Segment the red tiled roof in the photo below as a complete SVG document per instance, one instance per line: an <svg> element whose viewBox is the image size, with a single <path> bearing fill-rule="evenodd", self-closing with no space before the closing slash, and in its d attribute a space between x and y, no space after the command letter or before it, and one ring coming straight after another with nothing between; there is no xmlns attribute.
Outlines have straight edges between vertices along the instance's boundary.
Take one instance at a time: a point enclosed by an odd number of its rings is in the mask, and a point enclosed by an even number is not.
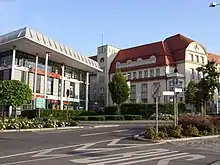
<svg viewBox="0 0 220 165"><path fill-rule="evenodd" d="M181 61L185 59L185 50L190 43L194 41L180 34L178 34L167 38L163 41L161 41L144 45L139 46L126 49L120 50L113 61L112 61L109 73L115 73L116 69L116 62L121 62L123 63L128 61L129 60L134 60L134 62L138 58L146 59L153 55L156 56L156 63L152 64L144 65L139 66L130 68L126 68L120 69L123 71L140 69L153 67L164 66L169 65L174 66L176 61Z"/></svg>
<svg viewBox="0 0 220 165"><path fill-rule="evenodd" d="M164 41L166 44L166 46L169 51L172 55L174 61L177 62L175 61L180 61L185 60L185 50L190 43L194 41L180 34L178 34L173 36L172 36L165 39Z"/></svg>
<svg viewBox="0 0 220 165"><path fill-rule="evenodd" d="M217 55L213 53L208 53L208 60L210 61L214 61L217 63L215 64L220 64L220 56Z"/></svg>

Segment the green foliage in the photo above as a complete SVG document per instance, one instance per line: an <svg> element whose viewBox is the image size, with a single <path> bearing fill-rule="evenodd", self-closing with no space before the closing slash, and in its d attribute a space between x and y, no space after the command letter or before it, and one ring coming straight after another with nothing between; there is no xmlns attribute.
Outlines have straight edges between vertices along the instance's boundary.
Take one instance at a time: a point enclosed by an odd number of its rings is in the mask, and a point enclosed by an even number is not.
<svg viewBox="0 0 220 165"><path fill-rule="evenodd" d="M105 117L103 116L88 116L88 121L104 121L105 119Z"/></svg>
<svg viewBox="0 0 220 165"><path fill-rule="evenodd" d="M127 100L129 96L129 88L127 84L127 82L123 75L120 71L117 71L115 75L112 77L112 81L108 83L109 90L111 94L112 101L117 105L118 109L118 114L120 114L120 106L123 102L127 101Z"/></svg>
<svg viewBox="0 0 220 165"><path fill-rule="evenodd" d="M185 102L188 104L196 105L196 97L197 89L197 85L194 80L191 80L188 85L186 90L185 97Z"/></svg>
<svg viewBox="0 0 220 165"><path fill-rule="evenodd" d="M45 117L63 118L66 118L66 110L41 110L40 112L40 116L44 118ZM98 115L95 112L95 111L78 110L72 110L70 111L69 109L68 114L68 116L72 117L73 116L87 116ZM36 110L26 110L21 112L21 116L31 118L37 117L38 115L38 111Z"/></svg>
<svg viewBox="0 0 220 165"><path fill-rule="evenodd" d="M106 115L105 118L105 120L124 120L124 116L120 115Z"/></svg>
<svg viewBox="0 0 220 165"><path fill-rule="evenodd" d="M203 114L206 114L207 106L207 102L213 99L216 87L218 89L220 89L220 85L219 80L220 73L217 70L216 64L215 61L208 61L208 63L207 64L197 68L197 71L203 74L203 77L198 84L198 90L196 99L197 101L202 103L205 106Z"/></svg>
<svg viewBox="0 0 220 165"><path fill-rule="evenodd" d="M142 120L142 116L140 115L124 115L124 119L127 120Z"/></svg>
<svg viewBox="0 0 220 165"><path fill-rule="evenodd" d="M159 113L158 116L158 120L168 121L173 120L174 120L174 116L170 114L165 114ZM150 116L149 119L150 120L156 120L156 114L154 114Z"/></svg>
<svg viewBox="0 0 220 165"><path fill-rule="evenodd" d="M199 135L199 131L195 126L189 125L187 127L183 132L183 133L185 136L194 137L198 137Z"/></svg>
<svg viewBox="0 0 220 165"><path fill-rule="evenodd" d="M136 103L138 104L132 103L125 103L120 106L122 116L123 115L141 115L143 119L147 119L151 116L150 115L154 114L156 109L156 105L154 104L144 104ZM173 116L173 104L169 103L167 104L159 104L159 113L168 114L172 114ZM109 107L105 107L104 110L103 114L110 115L116 115L117 113L117 107L113 106ZM179 112L180 114L186 111L185 104L181 103L179 103Z"/></svg>
<svg viewBox="0 0 220 165"><path fill-rule="evenodd" d="M151 126L149 127L147 127L145 131L145 134L144 135L146 139L158 140L162 139L157 135L155 128Z"/></svg>
<svg viewBox="0 0 220 165"><path fill-rule="evenodd" d="M15 107L15 108L24 104L28 104L31 102L32 98L32 91L29 87L29 86L22 82L17 80L1 80L0 83L0 104Z"/></svg>
<svg viewBox="0 0 220 165"><path fill-rule="evenodd" d="M183 130L181 126L182 125L176 125L178 126L174 126L174 127L170 132L169 136L177 138L181 138L182 136L182 130Z"/></svg>
<svg viewBox="0 0 220 165"><path fill-rule="evenodd" d="M31 118L33 119L21 118L16 119L14 118L1 118L0 121L0 130L15 129L25 129L42 128L53 128L60 127L71 126L75 126L78 124L73 120L68 120L68 122L64 120L59 120L51 118Z"/></svg>

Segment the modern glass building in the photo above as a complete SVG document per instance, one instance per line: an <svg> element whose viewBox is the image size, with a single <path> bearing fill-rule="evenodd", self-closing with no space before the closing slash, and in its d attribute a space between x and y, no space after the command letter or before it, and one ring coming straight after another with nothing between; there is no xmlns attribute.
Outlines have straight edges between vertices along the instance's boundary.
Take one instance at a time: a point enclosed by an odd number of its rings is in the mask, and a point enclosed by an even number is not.
<svg viewBox="0 0 220 165"><path fill-rule="evenodd" d="M88 99L89 77L89 73L93 73L102 72L97 62L87 57L82 56L63 45L60 44L55 41L48 38L40 33L26 27L1 36L0 37L0 80L13 80L13 79L22 81L29 85L33 92L33 108L40 108L36 106L41 106L46 109L66 109L68 103L68 109L72 110L77 109L88 109ZM38 105L43 99L46 105ZM70 93L69 97L65 96L68 89Z"/></svg>

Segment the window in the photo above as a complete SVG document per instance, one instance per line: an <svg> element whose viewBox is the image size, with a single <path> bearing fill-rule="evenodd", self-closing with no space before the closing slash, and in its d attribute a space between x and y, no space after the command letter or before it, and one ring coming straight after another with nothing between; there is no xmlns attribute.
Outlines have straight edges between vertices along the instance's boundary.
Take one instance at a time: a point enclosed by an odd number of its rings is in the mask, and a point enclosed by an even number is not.
<svg viewBox="0 0 220 165"><path fill-rule="evenodd" d="M152 68L150 71L150 77L154 77L154 70Z"/></svg>
<svg viewBox="0 0 220 165"><path fill-rule="evenodd" d="M41 75L37 75L37 80L36 89L36 93L40 93L41 83ZM31 82L30 81L30 83L31 83Z"/></svg>
<svg viewBox="0 0 220 165"><path fill-rule="evenodd" d="M130 86L130 89L131 93L134 93L132 94L136 93L136 85L134 84Z"/></svg>
<svg viewBox="0 0 220 165"><path fill-rule="evenodd" d="M190 53L189 56L190 54L191 61L195 61L194 60L193 54Z"/></svg>
<svg viewBox="0 0 220 165"><path fill-rule="evenodd" d="M198 55L194 56L196 57L196 62L200 63L199 62L199 56Z"/></svg>
<svg viewBox="0 0 220 165"><path fill-rule="evenodd" d="M131 80L131 73L127 73L127 79L130 80Z"/></svg>
<svg viewBox="0 0 220 165"><path fill-rule="evenodd" d="M148 99L146 98L142 99L141 100L142 103L147 103L148 101Z"/></svg>
<svg viewBox="0 0 220 165"><path fill-rule="evenodd" d="M201 61L203 65L204 63L204 57L201 57Z"/></svg>
<svg viewBox="0 0 220 165"><path fill-rule="evenodd" d="M104 87L100 87L100 93L104 93Z"/></svg>
<svg viewBox="0 0 220 165"><path fill-rule="evenodd" d="M160 69L156 69L156 76L160 76Z"/></svg>
<svg viewBox="0 0 220 165"><path fill-rule="evenodd" d="M181 81L179 81L179 87L183 87L183 82Z"/></svg>
<svg viewBox="0 0 220 165"><path fill-rule="evenodd" d="M141 92L143 93L147 93L148 89L148 84L146 83L142 84L141 85Z"/></svg>
<svg viewBox="0 0 220 165"><path fill-rule="evenodd" d="M144 73L144 78L147 78L148 76L148 70L145 70Z"/></svg>
<svg viewBox="0 0 220 165"><path fill-rule="evenodd" d="M70 98L75 98L75 83L74 82L70 82Z"/></svg>
<svg viewBox="0 0 220 165"><path fill-rule="evenodd" d="M136 72L133 72L133 79L134 79L138 78L136 76Z"/></svg>
<svg viewBox="0 0 220 165"><path fill-rule="evenodd" d="M139 73L139 78L142 78L142 71L137 72Z"/></svg>
<svg viewBox="0 0 220 165"><path fill-rule="evenodd" d="M49 77L47 77L47 93L48 95L52 95L53 93L53 78Z"/></svg>
<svg viewBox="0 0 220 165"><path fill-rule="evenodd" d="M190 71L191 78L194 79L194 68L191 68Z"/></svg>

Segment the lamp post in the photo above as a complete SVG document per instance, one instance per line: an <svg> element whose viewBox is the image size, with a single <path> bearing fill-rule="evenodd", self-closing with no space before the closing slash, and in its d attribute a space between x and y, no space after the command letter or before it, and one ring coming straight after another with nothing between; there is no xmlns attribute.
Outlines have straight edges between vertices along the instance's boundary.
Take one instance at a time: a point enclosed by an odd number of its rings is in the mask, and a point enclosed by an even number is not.
<svg viewBox="0 0 220 165"><path fill-rule="evenodd" d="M220 5L220 3L213 2L208 6L211 7L215 7L219 5Z"/></svg>

